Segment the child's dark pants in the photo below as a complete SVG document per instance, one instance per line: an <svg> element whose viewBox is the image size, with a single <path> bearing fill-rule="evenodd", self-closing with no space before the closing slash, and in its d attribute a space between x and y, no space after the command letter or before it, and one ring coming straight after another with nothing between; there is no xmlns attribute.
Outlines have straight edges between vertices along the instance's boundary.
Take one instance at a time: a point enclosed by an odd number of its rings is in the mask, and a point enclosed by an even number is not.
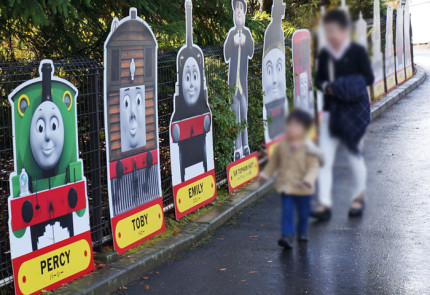
<svg viewBox="0 0 430 295"><path fill-rule="evenodd" d="M295 234L294 223L294 206L298 215L298 219L297 230L298 233L306 233L308 228L308 223L311 206L311 202L312 196L303 196L283 194L281 195L282 199L282 235Z"/></svg>

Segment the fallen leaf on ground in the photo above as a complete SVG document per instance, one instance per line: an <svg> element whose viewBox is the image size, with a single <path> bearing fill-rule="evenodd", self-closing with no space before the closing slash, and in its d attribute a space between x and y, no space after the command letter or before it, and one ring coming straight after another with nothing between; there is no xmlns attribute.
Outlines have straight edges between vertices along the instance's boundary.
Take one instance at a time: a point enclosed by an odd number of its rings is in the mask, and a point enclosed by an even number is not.
<svg viewBox="0 0 430 295"><path fill-rule="evenodd" d="M161 273L159 272L155 272L155 274L159 275Z"/></svg>
<svg viewBox="0 0 430 295"><path fill-rule="evenodd" d="M142 280L145 280L150 279L148 278L150 277L146 276L142 278L144 279Z"/></svg>
<svg viewBox="0 0 430 295"><path fill-rule="evenodd" d="M240 281L242 282L246 282L248 280L244 279L242 280Z"/></svg>
<svg viewBox="0 0 430 295"><path fill-rule="evenodd" d="M130 263L135 263L135 261L133 260L131 260Z"/></svg>
<svg viewBox="0 0 430 295"><path fill-rule="evenodd" d="M260 236L256 235L254 236L248 236L248 238L258 238Z"/></svg>
<svg viewBox="0 0 430 295"><path fill-rule="evenodd" d="M151 243L152 247L155 243L153 240Z"/></svg>
<svg viewBox="0 0 430 295"><path fill-rule="evenodd" d="M250 271L247 273L252 274L258 273L258 271Z"/></svg>
<svg viewBox="0 0 430 295"><path fill-rule="evenodd" d="M96 260L95 262L97 270L98 269L107 267L106 264L103 263L103 262Z"/></svg>
<svg viewBox="0 0 430 295"><path fill-rule="evenodd" d="M224 238L218 238L218 240L224 240Z"/></svg>
<svg viewBox="0 0 430 295"><path fill-rule="evenodd" d="M174 230L173 235L178 235L178 233L179 232L175 231Z"/></svg>
<svg viewBox="0 0 430 295"><path fill-rule="evenodd" d="M270 260L266 262L271 263L274 261Z"/></svg>
<svg viewBox="0 0 430 295"><path fill-rule="evenodd" d="M150 286L149 285L145 285L145 289L148 290L150 289Z"/></svg>
<svg viewBox="0 0 430 295"><path fill-rule="evenodd" d="M223 268L219 269L219 271L226 271L228 269L226 268Z"/></svg>

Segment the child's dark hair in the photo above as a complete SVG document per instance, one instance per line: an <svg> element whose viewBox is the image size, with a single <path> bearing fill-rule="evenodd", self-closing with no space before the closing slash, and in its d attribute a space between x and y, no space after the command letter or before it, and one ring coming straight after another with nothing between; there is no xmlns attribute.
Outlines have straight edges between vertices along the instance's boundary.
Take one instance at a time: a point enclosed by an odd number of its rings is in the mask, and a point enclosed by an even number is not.
<svg viewBox="0 0 430 295"><path fill-rule="evenodd" d="M323 23L326 24L330 23L334 23L338 24L341 28L345 29L349 28L350 24L350 21L348 16L345 10L339 9L333 9L335 10L331 10L327 11L323 18Z"/></svg>
<svg viewBox="0 0 430 295"><path fill-rule="evenodd" d="M289 113L289 114L286 119L286 124L290 123L292 121L298 122L300 124L304 126L306 130L309 130L312 124L312 118L310 114L304 111L299 109L296 109Z"/></svg>

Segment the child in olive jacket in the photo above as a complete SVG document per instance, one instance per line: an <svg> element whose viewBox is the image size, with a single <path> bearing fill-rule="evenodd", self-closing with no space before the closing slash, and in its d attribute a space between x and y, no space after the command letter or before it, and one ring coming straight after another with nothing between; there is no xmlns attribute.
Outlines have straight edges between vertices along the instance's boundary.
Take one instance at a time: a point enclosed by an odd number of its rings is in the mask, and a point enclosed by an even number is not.
<svg viewBox="0 0 430 295"><path fill-rule="evenodd" d="M272 155L267 166L261 174L261 180L267 180L276 174L275 188L281 194L282 200L282 236L278 243L281 247L292 248L293 238L295 232L294 225L294 207L296 207L298 215L298 222L297 226L298 240L305 243L308 240L307 235L308 222L311 205L311 199L315 192L315 185L322 159L321 153L314 143L306 137L312 122L312 120L308 113L300 110L295 110L288 115L286 122L286 138L279 143Z"/></svg>

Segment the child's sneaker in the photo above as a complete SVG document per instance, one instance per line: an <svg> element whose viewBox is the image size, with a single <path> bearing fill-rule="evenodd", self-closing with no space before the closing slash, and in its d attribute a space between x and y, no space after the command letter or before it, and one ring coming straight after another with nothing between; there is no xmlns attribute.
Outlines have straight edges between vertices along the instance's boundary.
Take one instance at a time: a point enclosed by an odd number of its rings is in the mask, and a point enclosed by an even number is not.
<svg viewBox="0 0 430 295"><path fill-rule="evenodd" d="M299 233L297 239L298 237L298 241L301 242L308 242L308 237L306 233Z"/></svg>
<svg viewBox="0 0 430 295"><path fill-rule="evenodd" d="M287 234L289 235L283 235L280 240L279 238L278 245L285 248L286 249L292 249L293 245L293 235L291 234Z"/></svg>

